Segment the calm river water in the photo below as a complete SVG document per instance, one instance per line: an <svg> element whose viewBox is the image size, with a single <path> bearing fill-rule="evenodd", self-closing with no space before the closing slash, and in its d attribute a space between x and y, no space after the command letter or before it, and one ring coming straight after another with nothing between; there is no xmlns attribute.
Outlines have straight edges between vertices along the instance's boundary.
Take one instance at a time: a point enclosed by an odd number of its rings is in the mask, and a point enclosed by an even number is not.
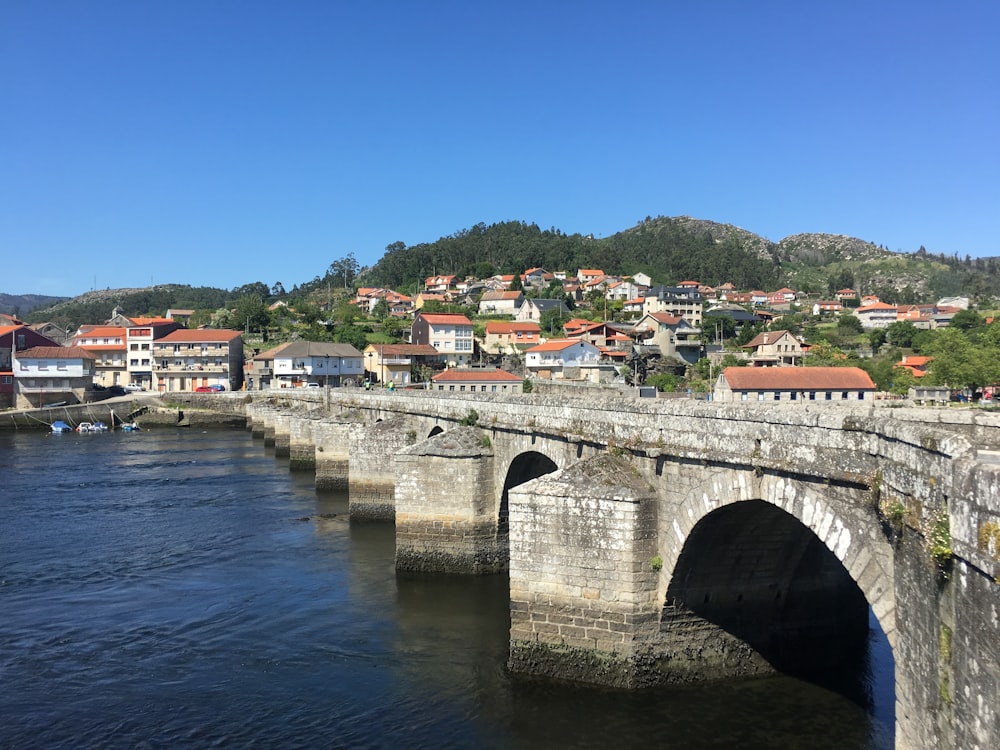
<svg viewBox="0 0 1000 750"><path fill-rule="evenodd" d="M0 748L135 748L226 747L291 748L883 748L892 746L892 660L883 642L872 649L871 668L854 699L787 677L630 693L518 678L505 672L508 632L506 578L406 578L395 575L393 530L390 524L349 524L346 496L316 495L311 474L292 473L244 431L168 431L54 436L42 433L0 433Z"/></svg>

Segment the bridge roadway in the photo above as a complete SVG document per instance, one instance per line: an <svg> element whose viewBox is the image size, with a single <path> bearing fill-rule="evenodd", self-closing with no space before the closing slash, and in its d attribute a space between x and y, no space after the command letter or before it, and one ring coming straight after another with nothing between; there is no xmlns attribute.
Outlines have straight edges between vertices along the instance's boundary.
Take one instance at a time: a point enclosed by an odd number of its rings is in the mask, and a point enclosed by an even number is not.
<svg viewBox="0 0 1000 750"><path fill-rule="evenodd" d="M515 397L424 392L370 393L347 388L328 391L192 396L192 403L244 412L250 429L295 469L314 469L318 488L349 488L352 520L387 520L396 524L398 570L478 573L510 570L512 670L624 687L759 674L774 670L807 673L826 670L855 654L867 634L870 605L895 656L896 747L1000 748L1000 415L986 411L831 404L733 404L533 394Z"/></svg>

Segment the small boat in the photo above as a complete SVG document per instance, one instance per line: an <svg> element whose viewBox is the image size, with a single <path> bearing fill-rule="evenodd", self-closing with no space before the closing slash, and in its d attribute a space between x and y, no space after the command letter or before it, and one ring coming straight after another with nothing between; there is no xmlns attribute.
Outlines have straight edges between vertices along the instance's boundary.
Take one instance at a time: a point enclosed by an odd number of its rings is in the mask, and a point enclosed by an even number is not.
<svg viewBox="0 0 1000 750"><path fill-rule="evenodd" d="M73 428L68 424L61 420L57 420L51 424L51 432L55 434L60 434L66 432L72 432Z"/></svg>
<svg viewBox="0 0 1000 750"><path fill-rule="evenodd" d="M76 429L78 433L101 432L105 432L109 430L105 423L99 421L94 423L88 422L83 422L79 423Z"/></svg>
<svg viewBox="0 0 1000 750"><path fill-rule="evenodd" d="M124 432L136 432L141 430L138 424L134 422L130 423L123 423L120 428Z"/></svg>

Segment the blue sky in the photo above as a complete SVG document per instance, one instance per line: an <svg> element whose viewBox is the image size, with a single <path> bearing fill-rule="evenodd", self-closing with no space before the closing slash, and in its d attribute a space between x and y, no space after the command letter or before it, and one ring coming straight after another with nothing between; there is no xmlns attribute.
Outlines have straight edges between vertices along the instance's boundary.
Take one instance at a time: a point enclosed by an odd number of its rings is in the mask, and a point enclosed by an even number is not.
<svg viewBox="0 0 1000 750"><path fill-rule="evenodd" d="M801 231L847 234L900 250L1000 256L1000 3L989 1L688 2L486 1L435 2L188 1L168 2L0 1L0 292L71 296L96 288L175 283L231 288L255 281L292 287L324 273L330 263L352 251L363 265L375 263L390 242L425 243L481 222L518 220L603 237L632 226L645 217L687 215L738 225L776 241Z"/></svg>

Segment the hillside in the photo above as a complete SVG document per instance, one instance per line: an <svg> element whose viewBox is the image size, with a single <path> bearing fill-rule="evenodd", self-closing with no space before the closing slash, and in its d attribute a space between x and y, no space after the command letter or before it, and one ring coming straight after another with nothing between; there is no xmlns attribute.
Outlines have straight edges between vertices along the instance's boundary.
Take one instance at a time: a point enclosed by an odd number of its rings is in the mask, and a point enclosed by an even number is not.
<svg viewBox="0 0 1000 750"><path fill-rule="evenodd" d="M115 307L120 308L123 313L130 316L161 316L169 309L200 309L215 310L225 305L232 295L224 290L205 287L193 287L182 285L159 285L154 287L113 289L90 291L71 299L61 301L54 305L34 310L31 314L22 316L28 323L51 322L67 330L75 330L79 325L99 323L110 318Z"/></svg>
<svg viewBox="0 0 1000 750"><path fill-rule="evenodd" d="M33 310L51 306L68 298L32 294L22 295L16 295L0 293L0 312L22 318Z"/></svg>
<svg viewBox="0 0 1000 750"><path fill-rule="evenodd" d="M481 278L538 267L575 273L579 268L599 268L610 274L649 273L656 283L674 284L685 279L712 285L730 282L742 289L772 290L786 286L822 297L846 286L899 304L932 301L945 296L966 295L982 305L992 303L1000 289L1000 258L961 259L919 251L911 254L895 253L874 243L843 235L809 233L792 235L776 242L739 227L685 216L648 218L605 239L564 232L518 221L475 225L430 243L407 246L400 241L388 246L381 259L350 282L365 286L383 286L414 294L427 276L442 274ZM65 328L106 319L117 304L129 315L162 315L168 307L214 310L234 303L243 293L269 300L329 293L331 279L340 288L344 278L332 279L329 269L287 294L258 281L230 291L177 285L97 291L48 307L42 306L55 297L0 295L0 303L11 298L30 304L30 316L22 306L18 313L29 322L51 321Z"/></svg>

